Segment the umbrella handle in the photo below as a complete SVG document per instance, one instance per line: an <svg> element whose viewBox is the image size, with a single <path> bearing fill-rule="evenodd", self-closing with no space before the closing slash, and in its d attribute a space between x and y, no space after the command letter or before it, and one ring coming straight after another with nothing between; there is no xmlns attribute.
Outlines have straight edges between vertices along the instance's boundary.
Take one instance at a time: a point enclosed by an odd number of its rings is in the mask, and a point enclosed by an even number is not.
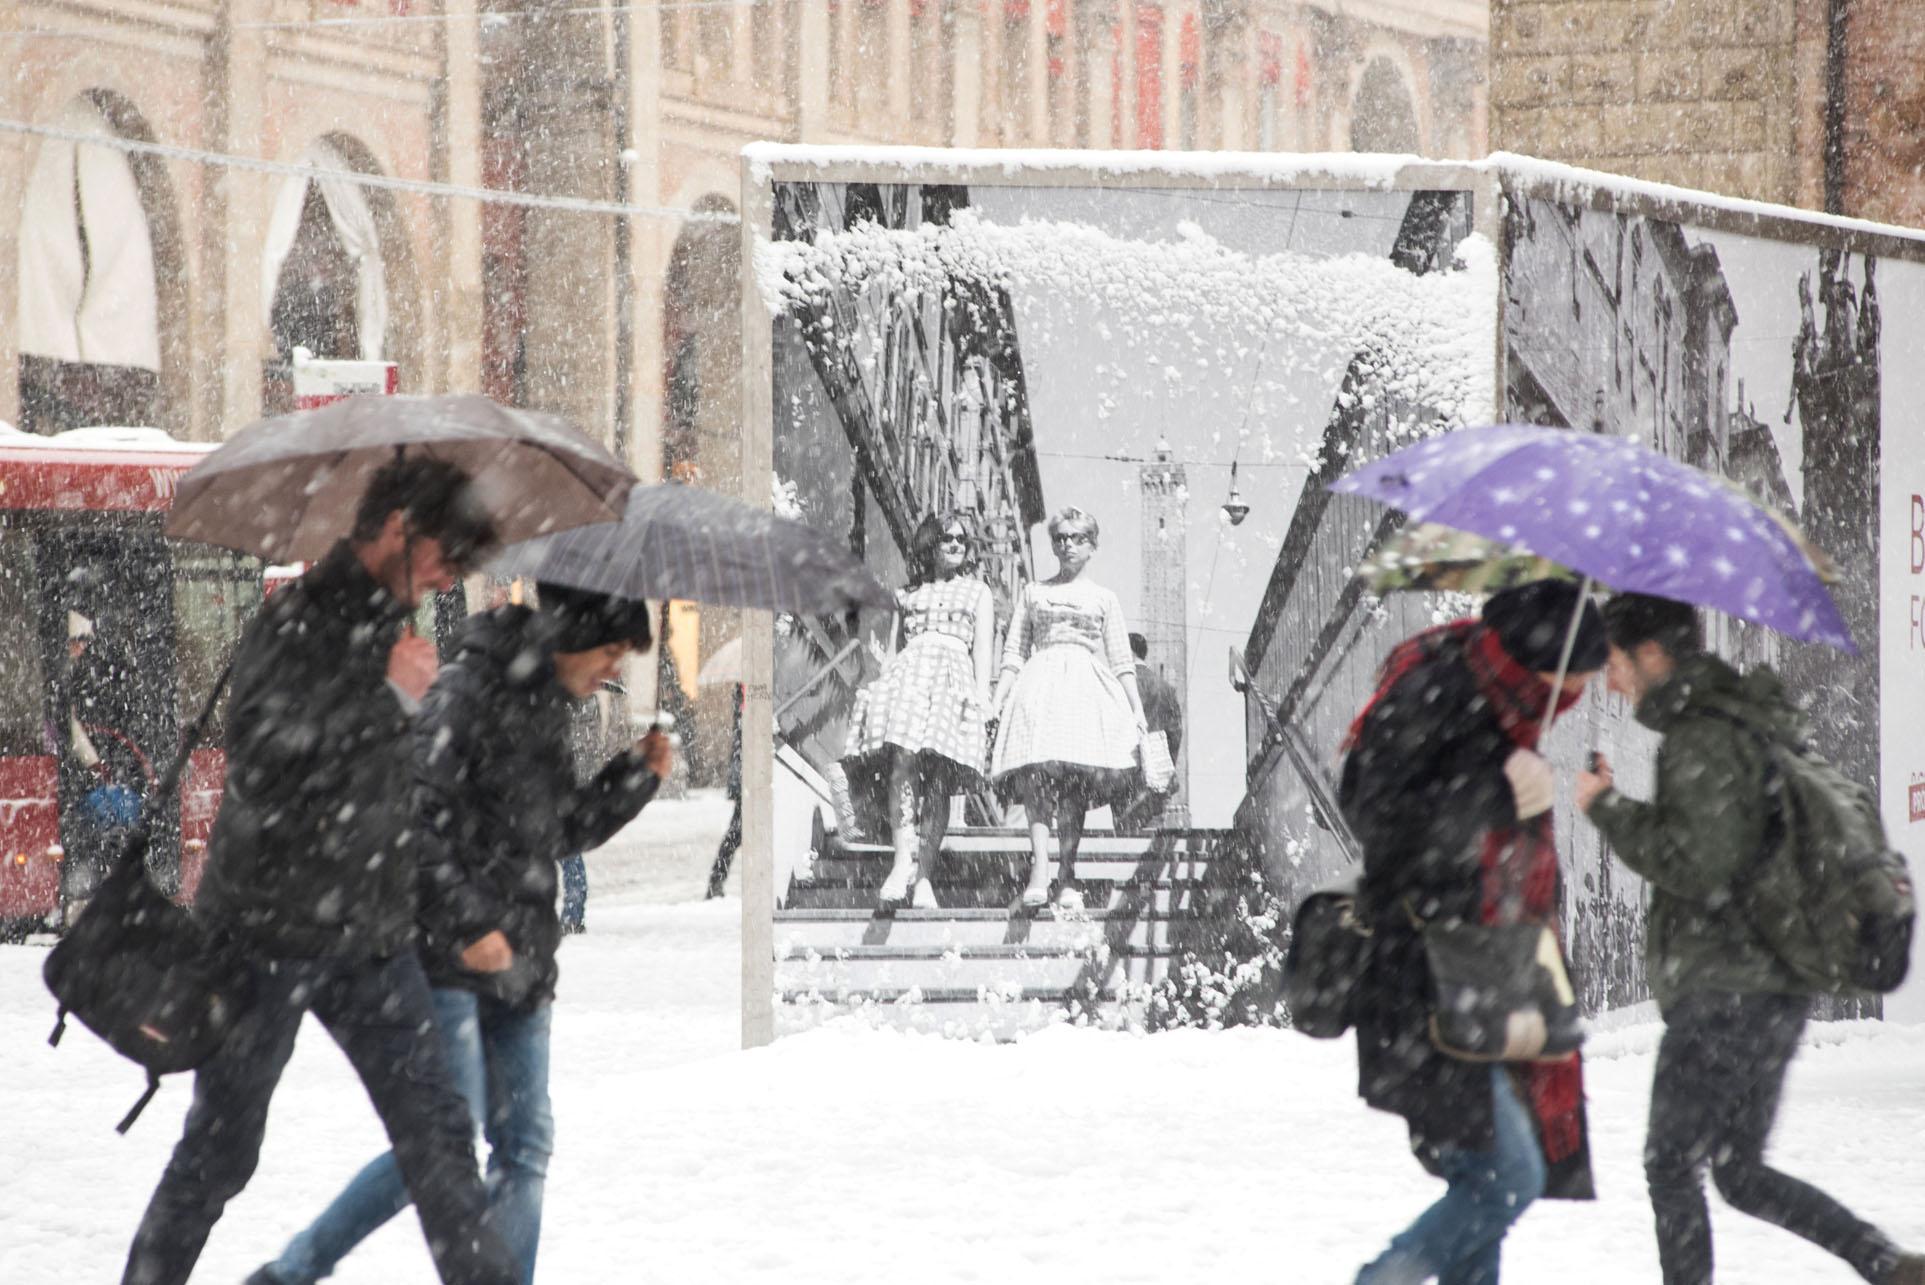
<svg viewBox="0 0 1925 1285"><path fill-rule="evenodd" d="M1560 654L1556 675L1540 728L1539 745L1543 744L1549 733L1561 696L1563 683L1567 675L1576 640L1583 618L1584 609L1589 602L1595 581L1588 574L1582 580L1579 594Z"/></svg>
<svg viewBox="0 0 1925 1285"><path fill-rule="evenodd" d="M658 707L656 710L643 715L643 736L659 731L666 734L672 746L679 748L683 742L677 729L676 717L671 713Z"/></svg>

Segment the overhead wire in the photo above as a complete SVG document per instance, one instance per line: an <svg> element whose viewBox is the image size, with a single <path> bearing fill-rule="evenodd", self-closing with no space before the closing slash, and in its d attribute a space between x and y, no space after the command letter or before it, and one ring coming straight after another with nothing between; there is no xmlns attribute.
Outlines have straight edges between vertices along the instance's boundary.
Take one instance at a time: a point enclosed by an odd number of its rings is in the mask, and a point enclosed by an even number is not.
<svg viewBox="0 0 1925 1285"><path fill-rule="evenodd" d="M590 214L663 218L691 222L740 224L738 213L643 205L579 197L547 195L408 178L240 155L0 118L0 131L106 148L131 153L288 177L332 180L374 188L445 198Z"/></svg>
<svg viewBox="0 0 1925 1285"><path fill-rule="evenodd" d="M666 11L771 7L773 0L659 0L655 3L532 8L504 11L474 10L425 14L392 14L346 17L249 21L219 24L219 29L233 31L271 31L347 29L381 26L415 25L472 19L484 26L498 26L517 21L573 16L615 15ZM10 32L0 32L0 39L45 38L85 38L99 34L97 28L24 28Z"/></svg>

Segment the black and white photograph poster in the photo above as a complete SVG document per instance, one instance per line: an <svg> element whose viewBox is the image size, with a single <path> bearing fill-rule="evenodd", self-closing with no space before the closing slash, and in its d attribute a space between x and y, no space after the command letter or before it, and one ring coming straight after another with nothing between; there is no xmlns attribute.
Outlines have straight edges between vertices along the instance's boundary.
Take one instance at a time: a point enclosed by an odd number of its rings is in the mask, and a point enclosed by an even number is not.
<svg viewBox="0 0 1925 1285"><path fill-rule="evenodd" d="M1907 357L1925 331L1925 266L1905 258L1842 250L1815 228L1802 229L1811 240L1780 239L1526 197L1509 203L1505 325L1509 418L1628 436L1743 486L1798 525L1837 568L1830 590L1858 648L1856 657L1707 611L1707 643L1741 668L1771 665L1809 715L1813 747L1878 796L1891 842L1903 850L1925 835L1925 761L1913 732L1925 715L1925 484L1925 371ZM1641 997L1640 952L1622 949L1642 918L1640 883L1607 854L1591 826L1559 825L1572 849L1575 948L1605 980L1607 1005ZM1647 794L1654 736L1633 722L1628 702L1593 691L1589 716L1617 756L1628 791ZM1925 988L1915 984L1883 1001L1886 1014L1925 1016Z"/></svg>
<svg viewBox="0 0 1925 1285"><path fill-rule="evenodd" d="M1443 428L1488 418L1493 403L1494 257L1466 191L778 183L772 240L755 266L772 318L773 471L778 505L846 541L897 594L897 609L841 619L781 617L775 640L775 944L784 1017L867 1003L919 1005L928 1026L1002 1030L1078 1008L1098 1020L1153 1020L1184 1003L1181 964L1223 933L1249 870L1273 869L1282 892L1341 862L1314 816L1333 788L1335 738L1376 655L1347 645L1372 609L1349 586L1381 509L1325 492L1331 469ZM1279 728L1321 728L1306 784ZM1297 712L1280 721L1273 697L1287 689Z"/></svg>

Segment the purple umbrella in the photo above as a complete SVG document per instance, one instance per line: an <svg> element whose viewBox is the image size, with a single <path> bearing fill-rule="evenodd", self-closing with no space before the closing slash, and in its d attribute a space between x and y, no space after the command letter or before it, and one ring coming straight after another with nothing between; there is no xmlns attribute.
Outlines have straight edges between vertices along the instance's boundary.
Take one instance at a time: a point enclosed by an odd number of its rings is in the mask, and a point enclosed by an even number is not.
<svg viewBox="0 0 1925 1285"><path fill-rule="evenodd" d="M1503 425L1457 430L1416 444L1348 474L1330 486L1336 492L1367 496L1404 511L1412 518L1503 541L1621 591L1641 592L1711 607L1798 639L1825 643L1855 655L1857 649L1824 584L1824 575L1794 527L1734 485L1627 439L1557 428Z"/></svg>

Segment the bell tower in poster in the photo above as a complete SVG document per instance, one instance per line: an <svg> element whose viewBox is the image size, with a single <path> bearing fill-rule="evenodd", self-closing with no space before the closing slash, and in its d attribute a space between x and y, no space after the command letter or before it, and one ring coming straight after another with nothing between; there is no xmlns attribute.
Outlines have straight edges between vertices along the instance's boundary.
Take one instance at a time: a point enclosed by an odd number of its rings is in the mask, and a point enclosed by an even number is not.
<svg viewBox="0 0 1925 1285"><path fill-rule="evenodd" d="M1130 628L1145 637L1149 651L1141 663L1173 689L1176 708L1187 731L1187 479L1183 463L1175 459L1169 441L1160 438L1151 459L1139 466L1139 487L1141 498L1141 587L1139 617ZM1173 745L1176 775L1161 823L1167 827L1188 825L1187 736Z"/></svg>

